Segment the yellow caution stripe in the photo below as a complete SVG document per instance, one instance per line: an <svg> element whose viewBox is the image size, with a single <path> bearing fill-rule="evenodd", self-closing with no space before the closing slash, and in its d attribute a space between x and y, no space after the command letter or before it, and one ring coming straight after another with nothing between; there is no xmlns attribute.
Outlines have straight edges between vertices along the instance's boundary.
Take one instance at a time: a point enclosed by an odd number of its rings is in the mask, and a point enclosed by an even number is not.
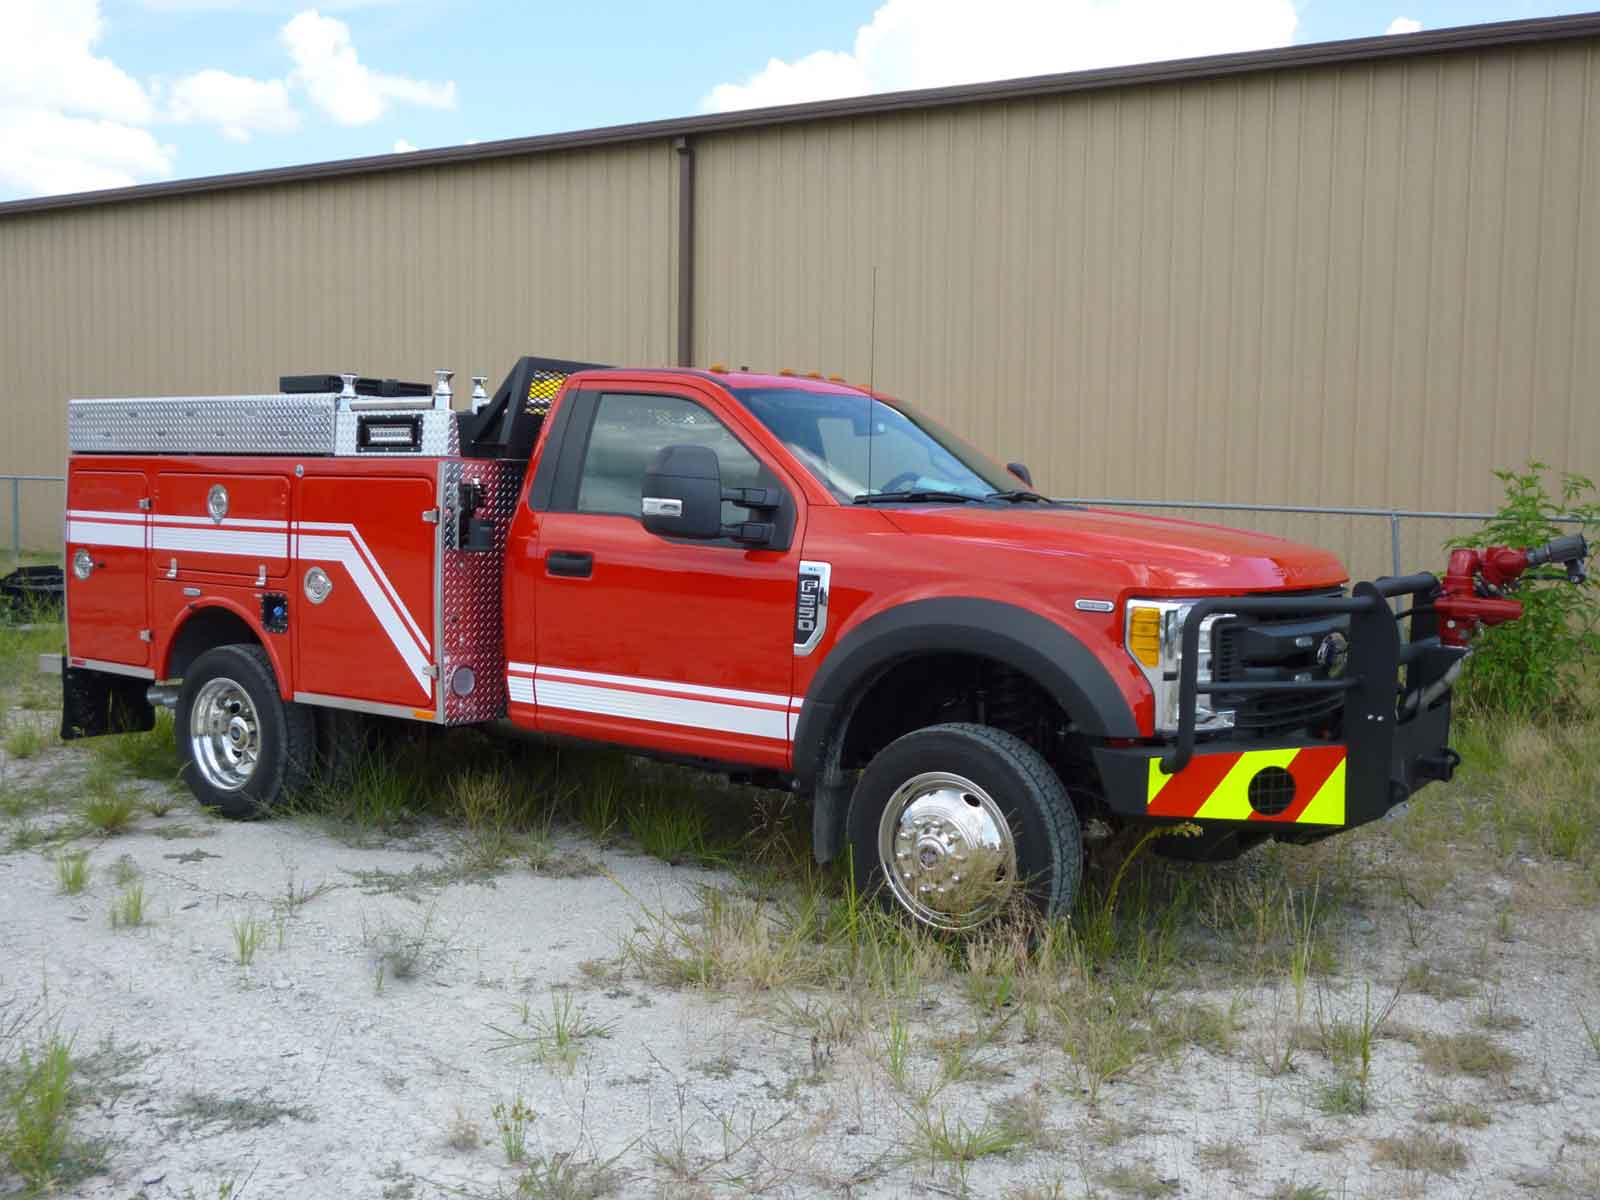
<svg viewBox="0 0 1600 1200"><path fill-rule="evenodd" d="M1161 770L1159 757L1150 759L1148 768L1147 814L1153 816L1206 820L1259 821L1337 826L1345 824L1346 748L1339 744L1298 748L1197 754L1183 770L1169 776Z"/></svg>

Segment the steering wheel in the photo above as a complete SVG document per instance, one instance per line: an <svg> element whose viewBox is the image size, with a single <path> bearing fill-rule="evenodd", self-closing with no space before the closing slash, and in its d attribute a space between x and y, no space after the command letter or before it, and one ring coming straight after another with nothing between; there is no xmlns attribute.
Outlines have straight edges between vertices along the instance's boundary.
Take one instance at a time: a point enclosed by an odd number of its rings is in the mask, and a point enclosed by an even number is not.
<svg viewBox="0 0 1600 1200"><path fill-rule="evenodd" d="M889 480L880 488L880 492L894 492L906 489L910 485L915 483L920 476L915 471L903 471Z"/></svg>

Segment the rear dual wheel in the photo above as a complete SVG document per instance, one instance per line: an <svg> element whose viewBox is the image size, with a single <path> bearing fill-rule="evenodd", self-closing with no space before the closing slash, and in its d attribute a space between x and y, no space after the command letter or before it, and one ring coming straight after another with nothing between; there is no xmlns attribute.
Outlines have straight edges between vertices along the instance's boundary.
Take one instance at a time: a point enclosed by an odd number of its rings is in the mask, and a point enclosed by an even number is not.
<svg viewBox="0 0 1600 1200"><path fill-rule="evenodd" d="M877 754L862 774L852 796L845 828L857 886L930 929L968 933L993 921L1021 899L1048 918L1064 915L1070 908L1081 877L1083 854L1079 820L1062 781L1039 753L1011 733L976 724L954 723L930 727L902 736Z"/></svg>

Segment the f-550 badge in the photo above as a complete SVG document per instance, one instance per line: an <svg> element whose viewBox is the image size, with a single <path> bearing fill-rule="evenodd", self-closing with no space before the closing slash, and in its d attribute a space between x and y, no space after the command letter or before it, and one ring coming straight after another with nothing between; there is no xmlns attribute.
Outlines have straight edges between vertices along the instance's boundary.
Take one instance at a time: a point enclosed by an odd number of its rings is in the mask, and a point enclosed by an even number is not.
<svg viewBox="0 0 1600 1200"><path fill-rule="evenodd" d="M821 641L827 626L828 595L831 578L831 564L824 562L802 561L799 565L793 647L795 656L809 655Z"/></svg>

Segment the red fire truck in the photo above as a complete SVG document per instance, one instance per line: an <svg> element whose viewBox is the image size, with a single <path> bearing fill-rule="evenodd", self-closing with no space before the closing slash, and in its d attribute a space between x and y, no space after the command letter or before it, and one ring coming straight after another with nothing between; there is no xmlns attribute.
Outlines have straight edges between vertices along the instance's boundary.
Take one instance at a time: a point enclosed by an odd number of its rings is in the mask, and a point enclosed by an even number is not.
<svg viewBox="0 0 1600 1200"><path fill-rule="evenodd" d="M1200 838L1162 840L1190 857L1225 858L1267 838L1305 842L1378 818L1427 782L1451 777L1450 688L1474 628L1518 615L1509 591L1525 568L1553 561L1580 577L1587 548L1579 536L1533 550L1459 551L1443 581L1427 573L1354 584L1334 555L1258 533L1077 507L1038 495L1021 463L1003 469L908 405L832 379L719 370L627 370L524 357L491 398L478 377L469 409L453 409L448 371L431 386L349 376L285 377L276 393L250 396L79 400L70 404L63 738L151 728L156 704L172 706L186 781L202 803L239 818L266 812L381 716L448 726L502 721L541 734L617 746L809 796L819 860L849 849L859 880L931 927L966 929L992 916L996 883L1020 886L1048 913L1066 908L1080 879L1084 826L1195 822Z"/></svg>

